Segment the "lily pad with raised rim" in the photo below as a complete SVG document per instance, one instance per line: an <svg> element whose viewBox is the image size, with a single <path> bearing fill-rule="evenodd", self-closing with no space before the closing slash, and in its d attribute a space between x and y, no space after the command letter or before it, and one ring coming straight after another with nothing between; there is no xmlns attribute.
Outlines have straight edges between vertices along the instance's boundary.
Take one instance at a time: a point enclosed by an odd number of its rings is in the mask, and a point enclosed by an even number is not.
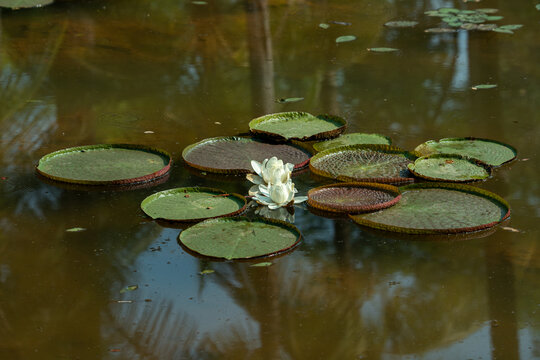
<svg viewBox="0 0 540 360"><path fill-rule="evenodd" d="M16 9L25 8L40 7L48 5L53 3L53 0L0 0L0 8L4 7L7 8Z"/></svg>
<svg viewBox="0 0 540 360"><path fill-rule="evenodd" d="M344 132L347 124L345 120L339 117L330 115L321 115L317 116L304 112L283 112L266 115L252 120L249 123L250 130L253 134L265 136L280 140L289 140L293 139L303 141L333 138Z"/></svg>
<svg viewBox="0 0 540 360"><path fill-rule="evenodd" d="M240 137L218 137L214 138L209 138L188 146L183 151L182 156L187 164L200 170L217 173L226 174L236 174L253 172L251 165L251 160L255 160L261 162L265 159L274 156L284 161L284 163L291 163L298 169L307 166L309 159L311 155L309 151L300 146L291 144L272 144L256 139Z"/></svg>
<svg viewBox="0 0 540 360"><path fill-rule="evenodd" d="M206 220L191 227L181 232L179 238L180 243L191 251L201 255L216 258L223 258L228 260L237 259L244 259L276 255L292 249L298 244L301 238L300 232L294 225L278 220L263 218L249 219L245 217L236 217L232 218L223 218Z"/></svg>
<svg viewBox="0 0 540 360"><path fill-rule="evenodd" d="M356 133L348 133L340 136L334 139L316 143L313 146L314 149L318 151L322 151L337 147L344 146L362 144L374 144L391 145L392 141L389 137L382 135L378 134Z"/></svg>
<svg viewBox="0 0 540 360"><path fill-rule="evenodd" d="M355 222L361 225L383 230L412 234L437 234L444 233L448 234L470 232L482 230L495 226L510 216L510 209L508 203L497 195L488 191L468 185L440 183L423 183L405 186L401 188L402 196L401 200L394 206L377 212L357 215L349 215Z"/></svg>
<svg viewBox="0 0 540 360"><path fill-rule="evenodd" d="M241 195L228 193L223 190L203 187L186 187L162 191L149 196L142 201L141 208L150 218L171 221L193 222L213 218L225 216L233 216L243 212L246 208L247 203L245 198Z"/></svg>
<svg viewBox="0 0 540 360"><path fill-rule="evenodd" d="M458 182L469 182L487 179L491 174L491 169L488 165L483 163L478 160L473 159L459 155L445 154L434 154L428 156L417 158L415 162L408 165L409 169L415 176L429 180L435 181Z"/></svg>
<svg viewBox="0 0 540 360"><path fill-rule="evenodd" d="M499 166L516 158L517 154L517 150L511 146L507 144L493 140L469 137L464 138L445 138L438 141L430 140L416 147L415 151L424 156L438 153L443 154L456 154L480 160L485 163L492 166Z"/></svg>
<svg viewBox="0 0 540 360"><path fill-rule="evenodd" d="M415 181L407 166L417 158L416 154L401 149L396 147L385 145L353 145L335 148L323 151L312 157L310 161L310 168L315 174L343 181L360 181L401 184Z"/></svg>
<svg viewBox="0 0 540 360"><path fill-rule="evenodd" d="M162 177L170 170L171 158L169 154L162 150L140 145L124 144L101 144L76 147L60 150L46 155L40 159L36 169L39 174L52 180L70 183L90 185L126 185L147 182Z"/></svg>
<svg viewBox="0 0 540 360"><path fill-rule="evenodd" d="M401 197L399 189L394 186L383 184L360 182L350 182L346 183L331 184L311 189L308 193L308 205L319 210L326 211L344 213L355 213L373 211L379 210L393 205L399 201Z"/></svg>

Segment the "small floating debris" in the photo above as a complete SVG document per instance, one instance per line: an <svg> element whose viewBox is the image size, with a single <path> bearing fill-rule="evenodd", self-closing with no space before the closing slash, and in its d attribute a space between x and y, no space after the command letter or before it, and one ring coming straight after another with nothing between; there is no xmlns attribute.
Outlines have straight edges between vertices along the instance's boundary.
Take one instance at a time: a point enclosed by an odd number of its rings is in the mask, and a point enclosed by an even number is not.
<svg viewBox="0 0 540 360"><path fill-rule="evenodd" d="M390 21L385 23L384 26L395 28L399 28L412 27L416 26L418 23L417 21L413 21L403 20L401 21Z"/></svg>
<svg viewBox="0 0 540 360"><path fill-rule="evenodd" d="M352 35L344 35L346 36L341 36L335 39L336 43L339 43L348 42L356 40L356 36Z"/></svg>
<svg viewBox="0 0 540 360"><path fill-rule="evenodd" d="M471 88L473 90L480 90L496 88L498 86L495 84L478 84L480 85L476 85Z"/></svg>
<svg viewBox="0 0 540 360"><path fill-rule="evenodd" d="M375 47L373 48L368 48L367 50L371 52L394 52L400 50L396 48L382 47Z"/></svg>

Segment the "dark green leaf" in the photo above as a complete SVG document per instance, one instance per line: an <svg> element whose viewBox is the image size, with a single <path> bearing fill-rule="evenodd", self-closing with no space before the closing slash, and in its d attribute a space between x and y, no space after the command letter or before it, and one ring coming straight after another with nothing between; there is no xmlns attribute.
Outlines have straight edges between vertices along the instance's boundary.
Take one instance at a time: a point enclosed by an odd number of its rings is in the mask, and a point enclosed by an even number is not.
<svg viewBox="0 0 540 360"><path fill-rule="evenodd" d="M486 20L491 21L496 21L500 20L504 18L503 16L488 16L486 19Z"/></svg>
<svg viewBox="0 0 540 360"><path fill-rule="evenodd" d="M391 145L391 139L383 135L376 134L356 133L348 133L334 139L316 143L313 146L315 150L319 151L323 151L328 149L337 147L341 146L361 144L376 144Z"/></svg>
<svg viewBox="0 0 540 360"><path fill-rule="evenodd" d="M415 162L408 165L409 170L416 176L430 180L452 182L466 182L485 179L489 177L491 173L490 169L487 165L473 159L458 155L438 154L418 158Z"/></svg>
<svg viewBox="0 0 540 360"><path fill-rule="evenodd" d="M492 31L500 33L510 34L514 34L514 32L510 30L506 29L498 28L493 29Z"/></svg>
<svg viewBox="0 0 540 360"><path fill-rule="evenodd" d="M515 30L519 29L524 26L520 24L512 24L510 25L504 25L499 27L499 29L510 30Z"/></svg>

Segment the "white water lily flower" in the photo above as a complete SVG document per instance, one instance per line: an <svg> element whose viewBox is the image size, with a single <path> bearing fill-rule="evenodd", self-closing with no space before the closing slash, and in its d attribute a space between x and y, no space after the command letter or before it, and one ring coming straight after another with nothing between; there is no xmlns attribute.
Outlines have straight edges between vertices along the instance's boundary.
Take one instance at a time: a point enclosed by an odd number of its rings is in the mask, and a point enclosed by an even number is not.
<svg viewBox="0 0 540 360"><path fill-rule="evenodd" d="M276 209L280 207L286 206L292 203L299 203L307 200L307 197L300 197L294 198L295 193L297 192L290 178L286 183L278 183L265 185L261 184L258 186L259 190L253 197L259 204L266 205L271 209Z"/></svg>
<svg viewBox="0 0 540 360"><path fill-rule="evenodd" d="M286 183L290 178L292 172L294 168L294 165L290 163L284 164L282 160L278 160L275 156L269 159L265 159L262 163L260 163L254 160L251 161L252 168L253 168L257 175L249 174L247 176L248 180L255 184L261 184L265 183L267 184Z"/></svg>

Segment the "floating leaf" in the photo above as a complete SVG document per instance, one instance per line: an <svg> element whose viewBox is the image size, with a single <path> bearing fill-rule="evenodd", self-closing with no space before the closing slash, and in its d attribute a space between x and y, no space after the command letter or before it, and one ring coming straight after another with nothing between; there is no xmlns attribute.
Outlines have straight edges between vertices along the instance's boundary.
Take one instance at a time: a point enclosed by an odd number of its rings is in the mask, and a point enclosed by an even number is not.
<svg viewBox="0 0 540 360"><path fill-rule="evenodd" d="M413 181L412 175L408 170L407 165L417 159L416 155L395 147L384 145L353 145L335 148L323 151L312 157L310 161L310 169L316 174L322 176L344 181L363 181L389 183L404 183Z"/></svg>
<svg viewBox="0 0 540 360"><path fill-rule="evenodd" d="M477 26L477 30L482 31L491 31L497 28L497 25L495 24L480 24Z"/></svg>
<svg viewBox="0 0 540 360"><path fill-rule="evenodd" d="M51 153L41 158L36 169L39 174L53 180L72 183L91 185L124 185L145 182L164 176L170 169L171 159L169 154L165 151L140 145L116 144L93 145L69 148Z"/></svg>
<svg viewBox="0 0 540 360"><path fill-rule="evenodd" d="M391 21L384 24L384 25L388 27L400 28L409 27L413 27L417 25L419 23L416 21Z"/></svg>
<svg viewBox="0 0 540 360"><path fill-rule="evenodd" d="M449 14L454 13L458 13L461 11L455 8L441 8L437 10L439 11L437 12Z"/></svg>
<svg viewBox="0 0 540 360"><path fill-rule="evenodd" d="M311 189L308 193L308 205L319 210L343 213L355 213L379 210L393 205L399 201L401 197L399 189L394 186L383 184L359 182L349 182L347 183L342 183L327 185Z"/></svg>
<svg viewBox="0 0 540 360"><path fill-rule="evenodd" d="M53 0L4 0L0 1L0 8L2 7L14 9L40 7L53 3Z"/></svg>
<svg viewBox="0 0 540 360"><path fill-rule="evenodd" d="M260 262L262 263L259 263L255 264L249 266L251 267L268 267L272 265L274 263L270 262Z"/></svg>
<svg viewBox="0 0 540 360"><path fill-rule="evenodd" d="M538 4L534 7L536 7L536 9L540 11L540 4Z"/></svg>
<svg viewBox="0 0 540 360"><path fill-rule="evenodd" d="M408 165L409 170L416 176L430 180L452 182L466 182L478 180L483 180L489 177L491 173L491 169L487 165L476 160L458 155L438 154L418 158L415 162Z"/></svg>
<svg viewBox="0 0 540 360"><path fill-rule="evenodd" d="M298 169L306 166L311 155L308 151L296 145L290 144L272 144L251 138L239 137L217 137L203 140L197 143L190 145L183 150L182 155L183 159L191 166L204 171L208 171L216 173L229 174L248 173L253 171L251 165L251 160L255 160L261 162L265 159L274 156L282 160L286 163L291 163Z"/></svg>
<svg viewBox="0 0 540 360"><path fill-rule="evenodd" d="M489 21L496 21L500 20L504 18L503 16L490 16L486 17L486 20Z"/></svg>
<svg viewBox="0 0 540 360"><path fill-rule="evenodd" d="M506 227L501 227L502 230L518 233L520 232L519 230L511 227L508 227L504 226Z"/></svg>
<svg viewBox="0 0 540 360"><path fill-rule="evenodd" d="M377 47L373 48L369 48L366 50L373 52L394 52L399 50L400 49L385 47Z"/></svg>
<svg viewBox="0 0 540 360"><path fill-rule="evenodd" d="M460 27L465 30L477 30L479 25L470 23L464 23L466 24L462 24Z"/></svg>
<svg viewBox="0 0 540 360"><path fill-rule="evenodd" d="M513 31L506 29L496 28L492 30L492 31L500 33L510 34L514 34L514 32Z"/></svg>
<svg viewBox="0 0 540 360"><path fill-rule="evenodd" d="M479 8L481 9L476 9L476 11L481 12L487 14L491 14L496 13L500 10L493 8Z"/></svg>
<svg viewBox="0 0 540 360"><path fill-rule="evenodd" d="M294 139L304 141L331 138L338 136L346 129L346 121L340 117L328 115L324 115L314 116L305 112L283 112L263 116L252 120L249 123L250 131L255 134L259 135L263 135L281 140L289 140Z"/></svg>
<svg viewBox="0 0 540 360"><path fill-rule="evenodd" d="M131 286L127 286L119 291L121 292L119 293L124 293L129 291L133 291L138 289L138 285L129 285Z"/></svg>
<svg viewBox="0 0 540 360"><path fill-rule="evenodd" d="M215 270L207 269L205 270L204 270L198 273L201 275L204 275L211 274L215 272Z"/></svg>
<svg viewBox="0 0 540 360"><path fill-rule="evenodd" d="M492 166L499 166L514 159L518 152L511 146L494 140L474 138L446 138L438 141L430 140L416 147L415 151L425 156L438 153L441 154L456 154L480 160L485 163Z"/></svg>
<svg viewBox="0 0 540 360"><path fill-rule="evenodd" d="M490 89L495 88L498 86L495 84L479 84L481 85L476 85L472 87L472 90L477 90Z"/></svg>
<svg viewBox="0 0 540 360"><path fill-rule="evenodd" d="M429 28L425 30L424 31L424 32L429 33L454 33L458 31L456 29L446 28Z"/></svg>
<svg viewBox="0 0 540 360"><path fill-rule="evenodd" d="M493 227L509 217L510 211L508 203L497 195L482 189L465 185L437 183L424 183L411 185L400 188L402 192L402 198L396 205L378 212L358 215L348 215L358 224L379 229L404 233L419 234L456 233L477 231Z"/></svg>
<svg viewBox="0 0 540 360"><path fill-rule="evenodd" d="M76 227L68 229L67 228L66 232L79 232L84 231L87 229L85 228L79 227Z"/></svg>
<svg viewBox="0 0 540 360"><path fill-rule="evenodd" d="M337 38L336 38L335 42L337 43L348 42L356 40L356 36L352 35L344 35L346 36L341 36Z"/></svg>
<svg viewBox="0 0 540 360"><path fill-rule="evenodd" d="M521 24L511 24L509 25L504 25L499 27L499 29L510 30L516 30L521 28L524 26Z"/></svg>
<svg viewBox="0 0 540 360"><path fill-rule="evenodd" d="M249 219L244 217L235 217L233 218L223 218L207 220L197 224L181 232L179 238L180 242L191 251L205 256L229 259L241 259L275 255L291 249L299 243L301 236L299 230L293 225L282 221L264 218Z"/></svg>
<svg viewBox="0 0 540 360"><path fill-rule="evenodd" d="M428 10L430 11L425 11L424 14L429 16L436 17L443 17L448 15L445 13L440 12L436 10Z"/></svg>
<svg viewBox="0 0 540 360"><path fill-rule="evenodd" d="M229 194L222 190L203 187L184 187L159 192L149 196L142 201L141 208L146 214L154 219L159 219L171 221L199 221L210 218L236 215L244 211L247 204L246 200L243 196L236 194Z"/></svg>
<svg viewBox="0 0 540 360"><path fill-rule="evenodd" d="M281 98L276 100L276 102L281 103L287 103L298 102L304 100L304 98L302 97L293 97L289 98Z"/></svg>
<svg viewBox="0 0 540 360"><path fill-rule="evenodd" d="M327 29L331 26L330 25L325 23L321 23L320 22L319 27L323 29Z"/></svg>
<svg viewBox="0 0 540 360"><path fill-rule="evenodd" d="M313 146L314 149L318 151L322 151L341 146L353 145L362 144L377 144L390 145L392 141L389 137L382 135L378 134L356 133L348 133L340 136L334 139L316 143Z"/></svg>
<svg viewBox="0 0 540 360"><path fill-rule="evenodd" d="M199 5L207 5L207 2L205 1L192 1L192 4Z"/></svg>

